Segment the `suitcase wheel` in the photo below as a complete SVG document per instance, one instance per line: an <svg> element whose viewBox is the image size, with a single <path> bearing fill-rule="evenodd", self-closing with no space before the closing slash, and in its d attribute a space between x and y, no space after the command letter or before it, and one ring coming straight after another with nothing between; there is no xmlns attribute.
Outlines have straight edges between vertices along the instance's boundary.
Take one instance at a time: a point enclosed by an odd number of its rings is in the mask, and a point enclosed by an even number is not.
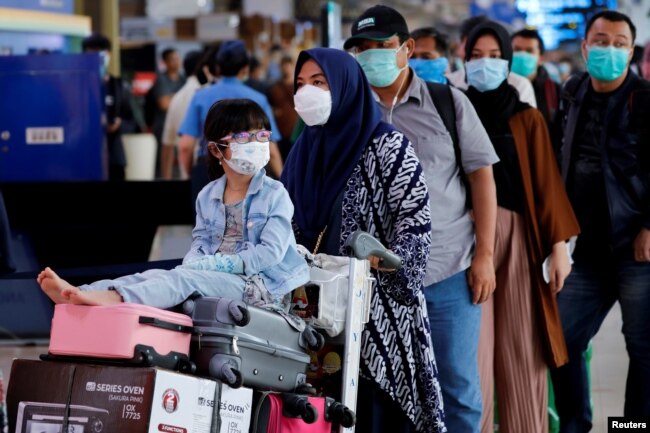
<svg viewBox="0 0 650 433"><path fill-rule="evenodd" d="M354 426L356 423L356 415L353 411L346 407L345 408L339 422L339 424L343 427L348 428Z"/></svg>
<svg viewBox="0 0 650 433"><path fill-rule="evenodd" d="M302 333L303 336L307 344L308 349L317 352L323 348L325 343L325 339L323 335L316 330L310 326L307 326Z"/></svg>
<svg viewBox="0 0 650 433"><path fill-rule="evenodd" d="M300 418L307 424L313 424L318 418L318 410L308 401L306 396L288 393L289 394L283 394L283 414L288 417L295 418Z"/></svg>
<svg viewBox="0 0 650 433"><path fill-rule="evenodd" d="M188 374L192 374L196 373L197 368L196 364L188 359L183 359L179 361L178 366L178 371L184 373Z"/></svg>
<svg viewBox="0 0 650 433"><path fill-rule="evenodd" d="M327 405L329 406L326 409L326 419L345 428L353 427L356 423L356 416L355 412L351 410L346 406L339 402L334 401Z"/></svg>
<svg viewBox="0 0 650 433"><path fill-rule="evenodd" d="M242 386L243 382L242 374L241 374L236 363L233 359L226 358L222 356L212 356L210 361L208 371L210 375L224 382L232 388L238 388Z"/></svg>
<svg viewBox="0 0 650 433"><path fill-rule="evenodd" d="M230 314L236 325L242 327L248 325L250 321L250 313L244 304L237 302L231 302L228 307Z"/></svg>
<svg viewBox="0 0 650 433"><path fill-rule="evenodd" d="M225 381L230 387L235 389L240 388L243 384L243 380L241 372L238 370L233 368L229 368L224 371Z"/></svg>
<svg viewBox="0 0 650 433"><path fill-rule="evenodd" d="M305 407L304 411L301 415L301 417L305 423L310 424L314 423L318 418L318 412L316 408L311 404L307 403Z"/></svg>

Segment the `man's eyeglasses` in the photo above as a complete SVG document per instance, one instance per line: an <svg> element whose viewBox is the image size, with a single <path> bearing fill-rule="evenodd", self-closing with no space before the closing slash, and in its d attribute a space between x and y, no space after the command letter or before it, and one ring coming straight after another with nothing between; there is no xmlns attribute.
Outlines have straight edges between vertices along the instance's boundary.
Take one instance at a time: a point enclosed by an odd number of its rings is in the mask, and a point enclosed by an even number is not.
<svg viewBox="0 0 650 433"><path fill-rule="evenodd" d="M248 143L252 141L265 142L269 142L271 135L271 131L265 130L261 130L253 133L245 131L239 132L223 137L218 141L226 144L230 140L234 141L235 143L244 144Z"/></svg>

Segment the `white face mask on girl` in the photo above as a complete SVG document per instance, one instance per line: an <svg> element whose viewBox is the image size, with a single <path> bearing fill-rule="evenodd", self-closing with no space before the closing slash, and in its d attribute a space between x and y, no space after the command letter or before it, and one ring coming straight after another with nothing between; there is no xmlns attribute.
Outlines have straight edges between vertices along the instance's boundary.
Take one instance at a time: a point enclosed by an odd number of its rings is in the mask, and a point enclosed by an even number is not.
<svg viewBox="0 0 650 433"><path fill-rule="evenodd" d="M330 117L332 105L331 92L312 85L306 84L299 89L294 96L295 109L307 126L324 125Z"/></svg>
<svg viewBox="0 0 650 433"><path fill-rule="evenodd" d="M224 157L222 159L231 169L237 173L244 175L254 175L267 165L270 159L269 142L252 141L244 144L238 143L232 143L228 146L231 150L231 156L230 161ZM224 153L220 151L222 155Z"/></svg>

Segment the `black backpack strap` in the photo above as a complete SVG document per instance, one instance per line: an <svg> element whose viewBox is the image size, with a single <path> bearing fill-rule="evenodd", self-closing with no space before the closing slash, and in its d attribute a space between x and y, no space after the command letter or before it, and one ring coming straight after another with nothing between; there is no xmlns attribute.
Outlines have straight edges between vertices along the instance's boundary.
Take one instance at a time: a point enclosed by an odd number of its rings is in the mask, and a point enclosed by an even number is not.
<svg viewBox="0 0 650 433"><path fill-rule="evenodd" d="M456 117L454 101L450 86L438 83L426 82L427 87L431 96L433 103L453 141L455 156L462 171L462 166L460 156L459 140L456 125Z"/></svg>
<svg viewBox="0 0 650 433"><path fill-rule="evenodd" d="M445 126L451 137L453 143L455 158L458 166L461 179L465 186L466 192L466 206L471 209L472 206L471 191L468 179L462 164L461 153L458 134L456 126L456 119L455 106L451 86L437 83L426 82L432 100Z"/></svg>

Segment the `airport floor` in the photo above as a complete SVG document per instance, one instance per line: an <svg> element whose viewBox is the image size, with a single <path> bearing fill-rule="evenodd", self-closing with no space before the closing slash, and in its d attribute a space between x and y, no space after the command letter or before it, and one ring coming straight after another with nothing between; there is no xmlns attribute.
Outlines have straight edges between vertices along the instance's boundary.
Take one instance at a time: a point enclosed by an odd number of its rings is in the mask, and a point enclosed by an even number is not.
<svg viewBox="0 0 650 433"><path fill-rule="evenodd" d="M591 365L592 373L592 396L594 411L594 425L592 433L607 433L607 416L622 416L623 408L625 382L628 362L624 341L621 332L622 322L620 309L617 303L603 324L600 331L593 341L593 356ZM188 249L191 242L191 226L167 226L160 228L154 240L149 260L157 260L170 259L182 257ZM5 387L8 383L11 363L13 358L28 358L37 359L39 354L46 353L47 347L0 347L0 372L4 377Z"/></svg>
<svg viewBox="0 0 650 433"><path fill-rule="evenodd" d="M597 335L593 340L593 356L591 365L592 381L592 400L594 411L593 433L607 433L607 416L622 416L623 410L625 386L628 364L628 359L624 340L621 332L622 326L621 310L617 302L610 312Z"/></svg>

